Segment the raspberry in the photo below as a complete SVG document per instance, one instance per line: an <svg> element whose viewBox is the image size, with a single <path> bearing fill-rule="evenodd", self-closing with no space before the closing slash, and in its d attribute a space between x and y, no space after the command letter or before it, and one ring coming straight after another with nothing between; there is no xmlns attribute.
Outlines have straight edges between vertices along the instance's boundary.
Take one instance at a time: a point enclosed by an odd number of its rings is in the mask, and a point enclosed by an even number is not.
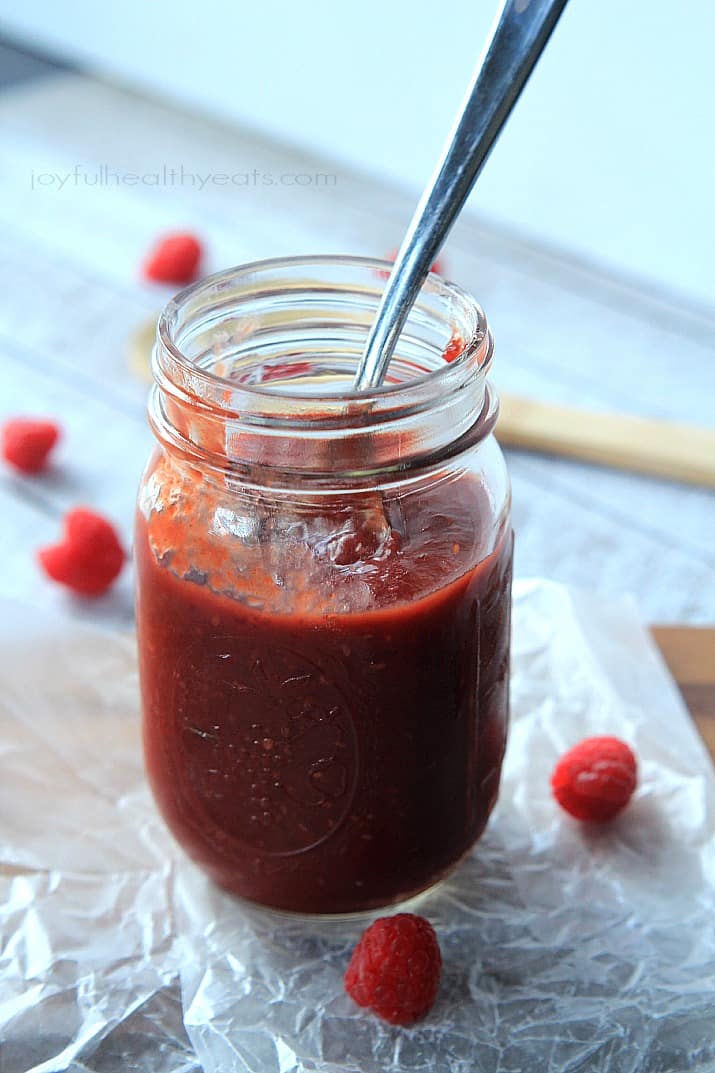
<svg viewBox="0 0 715 1073"><path fill-rule="evenodd" d="M431 267L430 271L439 275L444 275L446 268L444 260L440 257L436 258ZM393 249L385 257L386 260L394 263L397 257L398 249ZM381 278L388 279L390 274L385 270L381 270L377 272Z"/></svg>
<svg viewBox="0 0 715 1073"><path fill-rule="evenodd" d="M4 459L18 470L28 474L37 473L43 468L52 449L60 437L60 427L52 421L27 418L15 418L6 422L2 429L2 454Z"/></svg>
<svg viewBox="0 0 715 1073"><path fill-rule="evenodd" d="M579 820L601 822L612 819L628 804L636 786L637 768L635 756L629 746L617 738L604 736L585 739L564 754L558 762L551 777L551 785L556 800L566 811Z"/></svg>
<svg viewBox="0 0 715 1073"><path fill-rule="evenodd" d="M143 274L147 279L159 282L181 285L191 283L197 276L202 253L201 242L191 233L177 233L166 236L157 243L143 266Z"/></svg>
<svg viewBox="0 0 715 1073"><path fill-rule="evenodd" d="M443 353L444 362L450 363L460 356L464 348L464 343L460 336L456 335L453 335L446 347Z"/></svg>
<svg viewBox="0 0 715 1073"><path fill-rule="evenodd" d="M446 264L443 258L436 258L431 267L431 272L439 275L444 276L446 269Z"/></svg>
<svg viewBox="0 0 715 1073"><path fill-rule="evenodd" d="M69 512L65 518L65 539L61 543L39 550L38 561L49 577L82 595L95 596L105 593L120 573L126 556L114 527L99 515L87 509L79 508Z"/></svg>
<svg viewBox="0 0 715 1073"><path fill-rule="evenodd" d="M377 919L363 934L354 951L345 976L345 989L358 1005L370 1008L380 1017L392 1024L407 1025L424 1016L434 1003L439 984L441 967L441 954L433 926L424 918L407 913Z"/></svg>

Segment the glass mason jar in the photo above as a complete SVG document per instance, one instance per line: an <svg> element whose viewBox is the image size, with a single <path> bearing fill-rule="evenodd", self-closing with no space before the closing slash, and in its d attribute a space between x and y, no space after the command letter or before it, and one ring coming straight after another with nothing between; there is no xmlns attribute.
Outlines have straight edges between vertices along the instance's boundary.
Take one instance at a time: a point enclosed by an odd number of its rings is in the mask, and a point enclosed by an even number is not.
<svg viewBox="0 0 715 1073"><path fill-rule="evenodd" d="M511 561L510 493L505 463L492 433L498 406L486 379L493 347L485 316L470 296L433 274L409 317L383 388L363 395L351 393L351 382L384 286L385 263L363 259L314 257L256 263L215 275L179 293L160 316L149 416L158 444L141 482L136 524L137 610L146 766L156 800L170 829L189 855L222 886L257 903L297 912L346 913L400 902L444 878L481 835L497 795L507 725Z"/></svg>

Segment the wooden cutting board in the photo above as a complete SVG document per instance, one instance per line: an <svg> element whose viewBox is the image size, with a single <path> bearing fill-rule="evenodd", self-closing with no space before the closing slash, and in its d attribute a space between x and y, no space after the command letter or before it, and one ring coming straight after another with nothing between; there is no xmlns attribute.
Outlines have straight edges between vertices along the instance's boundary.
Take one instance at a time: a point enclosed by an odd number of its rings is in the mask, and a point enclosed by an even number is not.
<svg viewBox="0 0 715 1073"><path fill-rule="evenodd" d="M715 757L715 627L653 626L652 633L670 670L680 689L684 699L714 761Z"/></svg>

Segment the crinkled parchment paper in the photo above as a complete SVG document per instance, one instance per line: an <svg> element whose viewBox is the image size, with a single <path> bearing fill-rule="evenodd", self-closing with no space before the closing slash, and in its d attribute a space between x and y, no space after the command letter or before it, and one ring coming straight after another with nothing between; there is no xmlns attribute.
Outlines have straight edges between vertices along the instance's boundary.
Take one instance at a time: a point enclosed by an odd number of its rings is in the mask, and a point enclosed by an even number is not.
<svg viewBox="0 0 715 1073"><path fill-rule="evenodd" d="M628 607L538 581L517 586L515 596L511 734L500 802L485 835L470 858L447 883L417 904L437 927L445 962L438 1003L423 1023L409 1030L388 1027L354 1006L342 991L342 972L364 921L311 922L249 908L212 887L177 850L154 811L142 773L133 641L5 604L0 671L0 1073L65 1070L104 1073L356 1073L527 1073L712 1071L715 1067L715 780L709 759L656 653ZM584 829L556 810L547 781L558 752L589 733L616 733L635 745L642 767L638 795L623 817L603 830Z"/></svg>

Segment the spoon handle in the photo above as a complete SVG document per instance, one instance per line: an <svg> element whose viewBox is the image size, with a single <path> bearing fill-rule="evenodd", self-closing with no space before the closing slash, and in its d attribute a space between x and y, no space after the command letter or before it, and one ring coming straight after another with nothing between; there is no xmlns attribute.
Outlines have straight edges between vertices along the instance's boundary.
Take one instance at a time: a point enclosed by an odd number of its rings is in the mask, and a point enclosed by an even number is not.
<svg viewBox="0 0 715 1073"><path fill-rule="evenodd" d="M477 66L477 70L439 164L417 207L397 256L366 345L353 385L357 392L380 386L404 323L435 258L472 188L490 151L566 5L567 0L504 0Z"/></svg>

